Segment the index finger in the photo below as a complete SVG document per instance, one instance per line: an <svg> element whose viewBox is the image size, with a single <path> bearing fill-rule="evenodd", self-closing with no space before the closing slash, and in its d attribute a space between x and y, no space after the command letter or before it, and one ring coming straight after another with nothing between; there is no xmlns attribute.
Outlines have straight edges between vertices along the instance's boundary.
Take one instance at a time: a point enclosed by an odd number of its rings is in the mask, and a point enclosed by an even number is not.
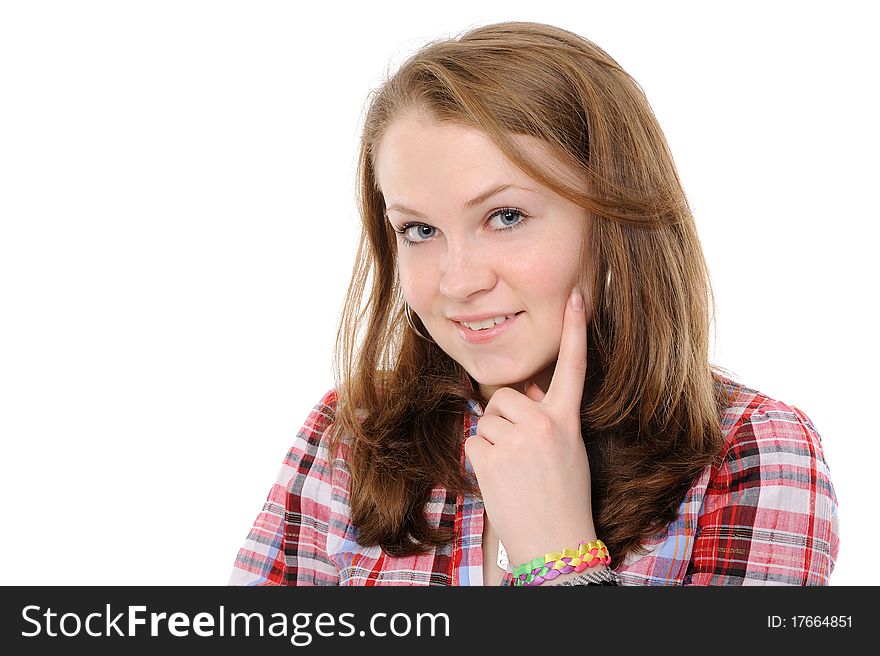
<svg viewBox="0 0 880 656"><path fill-rule="evenodd" d="M587 324L583 296L578 289L573 289L565 306L560 347L554 374L543 402L562 408L575 409L579 412L581 404L587 369Z"/></svg>

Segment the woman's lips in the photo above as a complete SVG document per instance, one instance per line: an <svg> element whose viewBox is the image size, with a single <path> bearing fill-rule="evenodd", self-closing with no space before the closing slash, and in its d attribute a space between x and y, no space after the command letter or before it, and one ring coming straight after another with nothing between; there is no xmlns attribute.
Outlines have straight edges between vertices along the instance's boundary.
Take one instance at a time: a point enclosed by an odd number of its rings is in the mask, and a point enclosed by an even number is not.
<svg viewBox="0 0 880 656"><path fill-rule="evenodd" d="M481 330L472 330L459 322L455 322L459 333L462 339L468 343L475 344L481 344L493 339L510 329L516 323L521 312L519 312L504 321L489 328Z"/></svg>

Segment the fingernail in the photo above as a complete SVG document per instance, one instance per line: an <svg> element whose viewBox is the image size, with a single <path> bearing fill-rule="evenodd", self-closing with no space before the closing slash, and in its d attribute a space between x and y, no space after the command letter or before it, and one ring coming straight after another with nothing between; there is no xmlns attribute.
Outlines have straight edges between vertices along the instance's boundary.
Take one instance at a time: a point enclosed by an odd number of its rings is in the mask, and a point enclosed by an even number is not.
<svg viewBox="0 0 880 656"><path fill-rule="evenodd" d="M576 288L572 290L571 300L571 304L573 309L579 311L584 311L584 300L582 295L580 291Z"/></svg>

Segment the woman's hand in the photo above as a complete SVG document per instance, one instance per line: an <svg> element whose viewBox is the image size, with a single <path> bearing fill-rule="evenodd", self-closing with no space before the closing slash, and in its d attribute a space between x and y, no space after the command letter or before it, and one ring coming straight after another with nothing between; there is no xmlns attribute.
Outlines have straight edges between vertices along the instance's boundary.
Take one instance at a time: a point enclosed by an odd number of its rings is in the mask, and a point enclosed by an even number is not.
<svg viewBox="0 0 880 656"><path fill-rule="evenodd" d="M580 411L587 366L587 325L583 298L579 291L573 291L565 308L560 349L552 380L545 395L535 384L529 384L523 394L511 388L501 388L494 393L477 425L477 435L467 438L464 447L480 486L487 515L504 545L511 563L515 567L546 553L577 548L580 541L596 539L591 503L589 462L581 434Z"/></svg>

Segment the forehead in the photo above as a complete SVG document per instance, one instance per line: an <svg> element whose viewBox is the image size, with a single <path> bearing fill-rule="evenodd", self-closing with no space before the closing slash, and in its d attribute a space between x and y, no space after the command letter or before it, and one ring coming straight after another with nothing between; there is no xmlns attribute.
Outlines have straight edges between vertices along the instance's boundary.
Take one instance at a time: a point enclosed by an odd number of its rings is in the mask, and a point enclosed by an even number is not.
<svg viewBox="0 0 880 656"><path fill-rule="evenodd" d="M404 197L427 193L434 189L437 194L447 195L454 192L464 194L482 189L491 184L505 183L532 188L552 194L513 163L487 135L470 127L452 123L440 123L430 118L409 114L395 121L386 130L374 152L376 181L387 202L405 201ZM560 170L561 164L551 153L549 146L536 138L523 135L511 135L533 161L544 167Z"/></svg>

